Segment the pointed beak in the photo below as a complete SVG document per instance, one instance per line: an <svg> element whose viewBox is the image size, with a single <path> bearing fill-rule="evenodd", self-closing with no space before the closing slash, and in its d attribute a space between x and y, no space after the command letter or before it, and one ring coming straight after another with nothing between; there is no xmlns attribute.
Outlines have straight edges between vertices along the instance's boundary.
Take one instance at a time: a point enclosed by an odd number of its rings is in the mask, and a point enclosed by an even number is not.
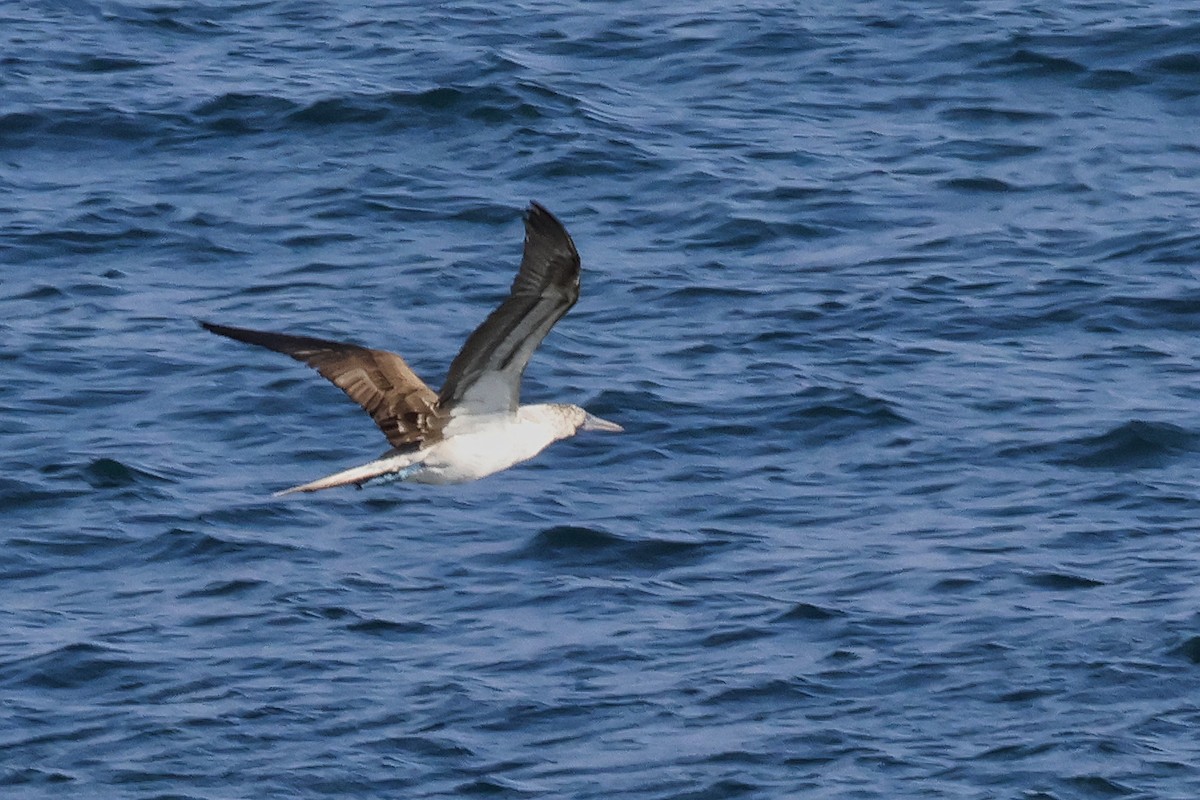
<svg viewBox="0 0 1200 800"><path fill-rule="evenodd" d="M625 429L618 424L589 414L587 414L579 430L617 432L621 432Z"/></svg>

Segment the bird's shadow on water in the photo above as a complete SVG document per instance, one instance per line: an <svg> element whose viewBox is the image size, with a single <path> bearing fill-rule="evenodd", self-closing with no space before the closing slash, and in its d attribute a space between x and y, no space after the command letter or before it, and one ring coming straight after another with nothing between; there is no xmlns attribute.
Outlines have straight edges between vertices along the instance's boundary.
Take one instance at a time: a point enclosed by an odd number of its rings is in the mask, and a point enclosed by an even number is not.
<svg viewBox="0 0 1200 800"><path fill-rule="evenodd" d="M584 568L626 571L657 571L695 564L709 557L729 545L727 541L715 538L704 541L690 541L654 538L627 538L593 526L557 525L546 528L535 534L522 546L500 557L515 562L534 562L573 569Z"/></svg>

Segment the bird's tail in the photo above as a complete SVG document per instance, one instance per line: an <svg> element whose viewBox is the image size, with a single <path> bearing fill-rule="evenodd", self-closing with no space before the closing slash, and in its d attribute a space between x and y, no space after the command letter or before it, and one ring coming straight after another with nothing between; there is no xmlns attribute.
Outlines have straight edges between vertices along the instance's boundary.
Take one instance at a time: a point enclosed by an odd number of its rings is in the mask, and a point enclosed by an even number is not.
<svg viewBox="0 0 1200 800"><path fill-rule="evenodd" d="M360 489L363 484L373 481L386 481L403 480L422 468L423 452L410 452L401 454L386 456L366 464L336 473L314 481L292 487L274 494L274 498L301 492L307 493L352 484L356 484Z"/></svg>

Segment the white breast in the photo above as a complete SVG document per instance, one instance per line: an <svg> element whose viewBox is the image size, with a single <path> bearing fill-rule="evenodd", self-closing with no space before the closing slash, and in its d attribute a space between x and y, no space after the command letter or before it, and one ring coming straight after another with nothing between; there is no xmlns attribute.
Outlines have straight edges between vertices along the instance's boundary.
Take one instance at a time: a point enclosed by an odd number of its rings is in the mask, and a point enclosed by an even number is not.
<svg viewBox="0 0 1200 800"><path fill-rule="evenodd" d="M558 438L558 431L550 424L516 417L508 417L503 420L495 420L451 436L431 446L422 461L424 469L410 479L415 482L435 484L457 483L475 480L508 468L515 464L532 458Z"/></svg>

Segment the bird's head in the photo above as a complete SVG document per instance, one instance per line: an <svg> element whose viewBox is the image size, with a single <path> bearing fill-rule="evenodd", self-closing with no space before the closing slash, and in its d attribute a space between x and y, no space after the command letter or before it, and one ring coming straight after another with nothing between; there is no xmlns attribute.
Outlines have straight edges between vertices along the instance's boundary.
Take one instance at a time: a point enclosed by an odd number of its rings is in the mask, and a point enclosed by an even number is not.
<svg viewBox="0 0 1200 800"><path fill-rule="evenodd" d="M598 417L589 413L584 409L576 405L562 404L554 404L545 406L521 407L525 409L536 408L539 416L544 416L555 420L554 424L559 430L558 438L564 438L575 435L578 431L596 431L619 432L625 430L618 424Z"/></svg>

